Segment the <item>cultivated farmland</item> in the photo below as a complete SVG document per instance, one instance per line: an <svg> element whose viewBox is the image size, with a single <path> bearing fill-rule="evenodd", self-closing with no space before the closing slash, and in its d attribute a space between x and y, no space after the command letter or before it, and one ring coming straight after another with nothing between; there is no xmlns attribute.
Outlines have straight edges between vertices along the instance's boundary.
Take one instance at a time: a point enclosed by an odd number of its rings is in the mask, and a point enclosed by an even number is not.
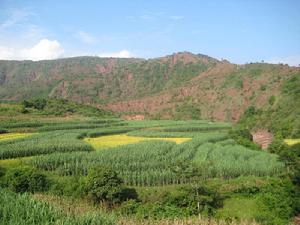
<svg viewBox="0 0 300 225"><path fill-rule="evenodd" d="M115 172L126 186L136 188L140 197L146 203L134 203L139 210L143 210L143 204L160 204L152 202L154 197L150 197L144 194L149 192L150 196L155 193L151 188L159 188L173 194L173 189L192 187L198 187L201 183L209 185L214 183L216 179L220 182L229 182L247 177L254 177L262 182L270 177L279 177L285 170L284 164L277 155L248 147L238 144L229 134L230 124L205 121L172 121L168 120L130 121L88 118L83 120L62 122L54 121L22 121L4 122L0 124L8 133L1 134L0 147L0 165L8 171L9 176L17 177L20 171L14 172L16 168L25 169L24 174L31 173L27 171L37 171L45 175L36 175L25 178L30 180L37 178L41 184L44 182L42 177L47 176L52 185L49 193L60 196L79 195L84 197L86 190L81 187L85 184L91 171L95 168L108 168ZM69 221L65 223L79 224L83 221L90 221L86 224L99 224L92 221L103 221L103 224L110 224L114 219L109 215L90 214L83 217L66 216L45 203L37 203L28 195L16 195L3 191L3 201L14 200L19 205L28 200L28 206L37 205L37 210L41 211L44 216L40 221L55 220ZM170 217L168 209L163 209L167 211L163 214L149 211L136 213L137 219L141 213L144 217L149 213L156 218ZM177 217L196 215L193 211L184 212L183 208L178 208ZM8 215L12 205L8 204L3 210ZM34 220L43 216L34 211L28 213L35 213ZM14 213L26 213L19 209L14 209ZM217 197L211 192L207 192L203 189L203 193ZM19 132L26 129L30 129L30 133ZM161 200L167 198L162 192ZM30 181L29 185L33 184L38 181ZM10 129L16 133L9 133ZM4 179L4 184L9 182ZM238 184L239 189L243 184ZM132 204L129 199L127 204Z"/></svg>

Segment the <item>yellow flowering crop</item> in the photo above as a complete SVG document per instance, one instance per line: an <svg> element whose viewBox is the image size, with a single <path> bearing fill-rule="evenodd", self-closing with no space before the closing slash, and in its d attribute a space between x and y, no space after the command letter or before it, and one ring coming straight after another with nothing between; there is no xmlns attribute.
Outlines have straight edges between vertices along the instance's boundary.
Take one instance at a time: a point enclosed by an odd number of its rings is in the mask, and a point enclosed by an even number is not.
<svg viewBox="0 0 300 225"><path fill-rule="evenodd" d="M3 133L5 134L0 134L0 141L8 140L13 139L26 137L32 135L32 133Z"/></svg>
<svg viewBox="0 0 300 225"><path fill-rule="evenodd" d="M291 145L292 145L300 143L300 139L286 139L284 140L286 144Z"/></svg>
<svg viewBox="0 0 300 225"><path fill-rule="evenodd" d="M182 143L186 141L191 140L191 138L154 138L142 137L130 136L123 134L119 135L114 135L104 136L93 138L85 138L84 140L88 142L96 149L101 149L115 147L117 146L130 144L135 143L142 141L153 140L172 141L177 143L178 144Z"/></svg>

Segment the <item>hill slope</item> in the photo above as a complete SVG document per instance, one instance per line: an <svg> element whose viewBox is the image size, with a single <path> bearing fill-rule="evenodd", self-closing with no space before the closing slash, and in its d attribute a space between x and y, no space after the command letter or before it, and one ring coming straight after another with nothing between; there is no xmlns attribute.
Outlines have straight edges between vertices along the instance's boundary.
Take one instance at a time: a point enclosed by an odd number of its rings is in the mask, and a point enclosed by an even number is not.
<svg viewBox="0 0 300 225"><path fill-rule="evenodd" d="M300 68L283 65L276 65L260 63L241 65L232 64L227 61L220 61L204 55L197 55L186 52L182 52L168 56L154 59L124 59L89 57L80 57L36 62L28 61L0 61L0 100L14 101L37 97L55 97L69 99L76 102L90 104L127 114L144 114L149 117L164 118L202 118L231 121L235 121L239 119L246 109L252 106L256 109L260 109L270 105L274 98L281 99L282 93L281 89L284 82L294 76L299 76Z"/></svg>

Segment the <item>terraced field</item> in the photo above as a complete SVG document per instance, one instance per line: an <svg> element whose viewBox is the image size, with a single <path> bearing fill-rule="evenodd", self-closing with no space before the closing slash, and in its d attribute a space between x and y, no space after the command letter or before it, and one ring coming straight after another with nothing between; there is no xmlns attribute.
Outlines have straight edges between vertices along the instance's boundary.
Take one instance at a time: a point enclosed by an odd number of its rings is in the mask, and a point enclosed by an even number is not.
<svg viewBox="0 0 300 225"><path fill-rule="evenodd" d="M129 136L125 134L120 134L122 135L112 135L104 136L93 138L85 138L84 140L91 144L96 150L102 149L115 147L123 145L131 144L144 141L151 141L158 140L175 142L176 144L180 144L189 140L191 140L191 138L162 138L164 137L158 138L139 137L133 136Z"/></svg>
<svg viewBox="0 0 300 225"><path fill-rule="evenodd" d="M119 121L111 122L98 120L94 123L90 120L83 123L68 122L66 125L53 123L39 124L35 129L40 132L33 134L10 133L1 135L5 141L0 141L0 159L15 159L19 157L28 157L29 165L44 170L58 173L63 176L86 175L89 169L96 166L109 166L114 168L129 185L148 185L190 183L190 178L179 177L173 170L178 162L183 162L190 166L205 168L203 177L209 178L214 177L230 178L245 175L267 176L277 174L283 169L283 164L279 162L277 156L264 152L251 150L237 144L233 140L228 138L227 131L230 125L199 121L141 121L133 122ZM32 126L32 122L11 125L11 127ZM105 124L105 127L98 128L95 124ZM94 150L109 149L109 151L96 151Z"/></svg>
<svg viewBox="0 0 300 225"><path fill-rule="evenodd" d="M5 134L0 134L0 141L12 140L13 139L22 138L27 137L32 135L32 133L3 133Z"/></svg>
<svg viewBox="0 0 300 225"><path fill-rule="evenodd" d="M109 168L116 172L128 187L143 188L147 191L157 187L163 188L167 190L197 183L205 183L211 180L220 179L222 182L247 177L255 177L255 179L266 179L271 176L277 178L284 170L284 163L280 161L278 156L264 151L254 150L238 144L227 134L230 128L229 124L204 121L125 121L117 120L107 121L91 120L81 121L69 121L65 123L35 121L31 122L17 122L2 124L8 131L23 130L30 128L31 133L8 133L0 135L0 166L9 171L18 168L27 168L41 172L55 182L52 192L57 193L70 189L70 194L75 194L73 189L81 192L81 180L85 181L92 168ZM223 219L229 207L237 207L235 198L232 204L227 204L225 209L219 213ZM20 198L8 194L8 198ZM250 204L257 204L254 200ZM244 214L242 209L239 215ZM43 206L47 212L47 206Z"/></svg>

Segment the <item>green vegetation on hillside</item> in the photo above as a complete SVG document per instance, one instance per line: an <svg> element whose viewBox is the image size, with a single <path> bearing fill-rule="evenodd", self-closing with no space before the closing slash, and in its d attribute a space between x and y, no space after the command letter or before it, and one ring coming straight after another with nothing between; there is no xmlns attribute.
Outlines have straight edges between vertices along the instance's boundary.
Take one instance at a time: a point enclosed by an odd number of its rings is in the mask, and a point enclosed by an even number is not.
<svg viewBox="0 0 300 225"><path fill-rule="evenodd" d="M118 59L91 57L79 57L64 59L35 62L29 61L0 61L0 100L5 102L26 100L36 98L62 98L77 102L96 106L103 105L119 113L138 114L143 114L150 118L197 119L206 119L236 121L243 113L245 108L252 105L256 108L266 110L270 105L273 110L277 104L285 101L286 96L290 96L289 92L282 93L279 88L288 80L293 79L294 74L299 74L299 68L282 65L274 65L263 63L255 63L243 65L237 65L224 61L219 61L210 57L186 52L181 52L165 57L147 60L141 59ZM72 106L64 102L64 107L57 107L58 101L51 100L45 107L45 113L52 114L60 114L71 113L75 110L83 114L92 116L101 114L101 112L90 109L81 110L80 106ZM281 103L283 115L292 105ZM289 86L287 90L292 91L295 87ZM107 114L103 110L102 114Z"/></svg>
<svg viewBox="0 0 300 225"><path fill-rule="evenodd" d="M265 128L269 129L273 133L277 136L281 136L283 138L295 138L300 137L300 88L300 74L298 73L292 76L284 82L281 88L281 95L278 99L273 96L269 99L269 105L262 109L257 109L253 106L251 106L245 111L244 115L239 122L241 127L247 127L248 129Z"/></svg>
<svg viewBox="0 0 300 225"><path fill-rule="evenodd" d="M269 148L269 153L252 144L250 130L240 124L232 130L230 124L222 122L213 122L202 120L162 120L128 121L107 117L88 108L62 100L45 99L47 100L31 100L24 103L27 113L22 112L20 105L12 104L3 104L7 110L0 117L0 126L4 129L2 136L17 135L15 139L5 139L0 142L0 183L3 202L14 201L15 205L30 209L26 211L20 207L11 210L12 204L8 203L0 208L0 223L9 224L23 223L34 224L37 218L41 221L62 221L66 224L99 224L116 224L118 220L141 220L151 224L153 220L176 219L201 217L231 221L254 220L262 224L286 225L299 210L297 207L299 178L297 173L299 152L296 145L287 146L276 140ZM166 140L149 140L131 144L95 150L85 138L97 137L122 133L125 138L152 137L171 137L176 138L185 137L190 139L180 144ZM83 113L62 110L61 116L54 116L47 108L47 104L62 108L64 103L69 107L83 107ZM245 114L251 115L256 113L256 108L250 108ZM20 137L15 132L31 131ZM36 195L50 203L33 199ZM69 211L76 206L80 208L70 214ZM10 192L27 192L21 196ZM116 216L103 214L98 208ZM11 111L15 118L9 116ZM64 203L71 199L67 206ZM26 216L18 217L26 212ZM42 215L34 209L41 211ZM85 206L80 205L84 202Z"/></svg>

